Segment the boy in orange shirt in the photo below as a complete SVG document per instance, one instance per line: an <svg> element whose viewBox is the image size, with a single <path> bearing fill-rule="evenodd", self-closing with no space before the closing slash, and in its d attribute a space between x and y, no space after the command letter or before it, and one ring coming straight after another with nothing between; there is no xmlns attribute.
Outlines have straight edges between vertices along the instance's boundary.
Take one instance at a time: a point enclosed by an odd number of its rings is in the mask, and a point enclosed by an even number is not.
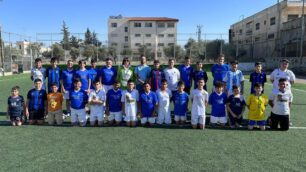
<svg viewBox="0 0 306 172"><path fill-rule="evenodd" d="M63 96L62 94L58 92L58 87L56 83L52 83L51 86L51 88L52 92L51 92L47 95L48 107L48 115L47 120L49 124L49 125L53 125L55 120L57 124L57 125L61 125L63 122L63 115L62 110Z"/></svg>

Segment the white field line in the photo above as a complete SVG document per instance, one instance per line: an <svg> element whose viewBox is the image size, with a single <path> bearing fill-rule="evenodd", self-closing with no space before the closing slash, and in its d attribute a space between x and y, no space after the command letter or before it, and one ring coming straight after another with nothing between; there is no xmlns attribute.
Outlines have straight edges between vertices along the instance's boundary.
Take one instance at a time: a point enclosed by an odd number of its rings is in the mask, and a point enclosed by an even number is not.
<svg viewBox="0 0 306 172"><path fill-rule="evenodd" d="M29 76L25 76L23 77L18 77L7 79L0 80L0 82L7 81L20 79L29 78L30 81L30 77Z"/></svg>
<svg viewBox="0 0 306 172"><path fill-rule="evenodd" d="M291 129L295 129L306 130L306 127L288 127Z"/></svg>
<svg viewBox="0 0 306 172"><path fill-rule="evenodd" d="M304 90L293 88L291 86L291 90L300 91L301 92L305 92L306 94L306 91ZM271 86L273 86L273 84L268 83L264 83Z"/></svg>

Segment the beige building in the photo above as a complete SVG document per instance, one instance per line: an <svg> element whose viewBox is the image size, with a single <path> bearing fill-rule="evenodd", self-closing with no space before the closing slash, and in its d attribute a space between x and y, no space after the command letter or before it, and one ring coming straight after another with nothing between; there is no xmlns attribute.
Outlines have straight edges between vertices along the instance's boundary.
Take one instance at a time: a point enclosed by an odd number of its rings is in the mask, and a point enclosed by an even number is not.
<svg viewBox="0 0 306 172"><path fill-rule="evenodd" d="M288 34L290 32L291 35L294 34L296 39L300 39L301 35L301 24L295 26L295 30L287 26L293 24L287 24L297 20L302 21L299 19L302 15L302 11L303 5L302 1L294 1L286 0L288 1L283 1L265 9L234 24L230 26L229 35L229 39L231 44L235 45L236 49L236 56L241 57L239 58L245 57L251 60L256 59L263 59L267 57L277 57L284 56L287 50L285 45L292 39Z"/></svg>
<svg viewBox="0 0 306 172"><path fill-rule="evenodd" d="M179 20L174 18L160 17L129 17L115 16L111 16L108 20L108 45L114 47L116 50L116 54L120 57L124 50L131 50L134 57L140 55L139 49L141 46L145 46L152 51L152 56L155 56L155 58L160 58L164 57L163 49L168 46L175 45L177 41L177 24Z"/></svg>

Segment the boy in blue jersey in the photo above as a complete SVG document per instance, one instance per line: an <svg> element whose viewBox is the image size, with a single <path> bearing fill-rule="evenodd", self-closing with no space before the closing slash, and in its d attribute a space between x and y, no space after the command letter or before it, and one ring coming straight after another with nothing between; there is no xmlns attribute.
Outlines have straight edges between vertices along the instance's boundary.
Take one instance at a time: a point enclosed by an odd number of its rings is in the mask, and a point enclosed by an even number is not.
<svg viewBox="0 0 306 172"><path fill-rule="evenodd" d="M262 88L262 93L264 93L264 85L267 80L266 78L266 74L262 71L262 63L260 62L256 62L255 65L255 70L254 72L250 74L251 90L251 94L254 94L255 92L255 87L254 87L256 83L260 83L262 85L263 89Z"/></svg>
<svg viewBox="0 0 306 172"><path fill-rule="evenodd" d="M189 94L190 94L190 90L192 85L192 81L193 69L190 64L191 62L190 57L185 57L185 64L180 65L179 70L181 77L180 77L183 82L184 82L185 87L184 91Z"/></svg>
<svg viewBox="0 0 306 172"><path fill-rule="evenodd" d="M92 83L93 83L97 80L100 81L99 77L98 76L98 72L99 74L97 67L96 69L97 61L94 59L92 59L91 62L91 67L88 69L87 69L90 75ZM91 84L91 89L95 89L94 84Z"/></svg>
<svg viewBox="0 0 306 172"><path fill-rule="evenodd" d="M122 91L120 88L120 83L119 81L115 81L113 85L113 89L109 90L106 95L106 115L108 116L109 124L112 125L115 123L119 126L122 121L122 104L121 99L122 95Z"/></svg>
<svg viewBox="0 0 306 172"><path fill-rule="evenodd" d="M62 72L61 81L61 85L63 96L63 97L66 101L66 106L67 114L65 115L70 116L71 111L70 110L69 92L73 90L73 80L75 72L73 69L73 62L72 60L68 60L67 63L67 69Z"/></svg>
<svg viewBox="0 0 306 172"><path fill-rule="evenodd" d="M225 65L224 62L225 58L223 54L220 54L218 58L218 63L213 65L213 67L211 69L212 75L214 79L213 82L213 84L214 86L217 81L222 82L224 77L225 77L225 74L229 71L229 67L226 63Z"/></svg>
<svg viewBox="0 0 306 172"><path fill-rule="evenodd" d="M218 82L215 83L215 90L209 97L209 104L212 106L211 110L212 108L210 119L210 125L213 126L214 126L219 123L221 126L225 126L226 122L227 124L226 111L226 105L227 97L226 93L223 92L223 83L218 81Z"/></svg>
<svg viewBox="0 0 306 172"><path fill-rule="evenodd" d="M232 88L233 92L233 95L230 95L227 100L227 108L228 116L231 128L239 128L243 119L243 114L245 110L246 104L246 102L243 96L244 95L240 95L240 90L238 86L234 85Z"/></svg>
<svg viewBox="0 0 306 172"><path fill-rule="evenodd" d="M151 87L151 90L155 92L159 89L160 89L162 83L161 82L163 78L164 80L165 76L163 70L160 69L160 64L159 60L154 60L154 68L152 71L151 69L149 82Z"/></svg>
<svg viewBox="0 0 306 172"><path fill-rule="evenodd" d="M85 107L88 101L88 96L87 92L81 89L82 85L82 83L80 79L75 79L74 82L74 88L69 94L69 98L71 106L71 122L73 126L74 126L78 125L78 121L81 127L85 126L86 124L86 112Z"/></svg>
<svg viewBox="0 0 306 172"><path fill-rule="evenodd" d="M157 97L155 93L150 90L151 88L150 84L149 83L145 83L144 82L143 87L144 92L140 94L139 101L139 107L141 114L141 125L144 126L149 122L149 125L152 126L155 124L156 120L158 103Z"/></svg>
<svg viewBox="0 0 306 172"><path fill-rule="evenodd" d="M233 95L232 89L233 85L237 85L240 89L241 94L245 93L244 92L244 77L241 71L239 70L238 69L238 61L236 60L230 62L231 66L231 67L230 71L228 71L223 79L223 81L225 85L226 90L225 91L229 97L232 93Z"/></svg>
<svg viewBox="0 0 306 172"><path fill-rule="evenodd" d="M60 82L61 78L61 69L57 66L59 61L58 58L54 57L52 57L50 61L51 67L48 68L46 73L47 73L46 77L48 78L48 93L51 92L52 92L51 85L55 83L59 89L57 90L60 91L60 86L61 86Z"/></svg>
<svg viewBox="0 0 306 172"><path fill-rule="evenodd" d="M206 83L207 83L208 79L207 73L202 69L203 65L202 62L197 61L196 64L196 69L193 73L194 87L194 89L197 89L198 87L198 80L202 78L204 79L204 83ZM207 90L207 88L206 84L204 84L204 86L203 87L206 92Z"/></svg>
<svg viewBox="0 0 306 172"><path fill-rule="evenodd" d="M21 126L23 121L22 120L23 112L25 112L26 107L23 96L19 95L19 86L14 86L11 90L11 95L12 96L8 97L7 115L7 119L10 119L12 125L15 126Z"/></svg>
<svg viewBox="0 0 306 172"><path fill-rule="evenodd" d="M111 58L107 58L105 62L106 62L106 66L103 67L100 71L100 80L102 83L106 93L108 92L108 90L112 89L117 76L117 71L112 65L112 60Z"/></svg>
<svg viewBox="0 0 306 172"><path fill-rule="evenodd" d="M92 83L91 79L90 74L86 68L85 69L86 65L86 62L84 60L80 60L79 63L79 70L76 71L74 77L74 79L79 79L81 82L81 89L88 93L88 94L90 93L91 83Z"/></svg>
<svg viewBox="0 0 306 172"><path fill-rule="evenodd" d="M34 88L29 91L27 95L27 101L26 106L27 104L26 113L27 114L29 114L29 124L31 125L36 123L39 124L43 124L44 120L45 115L46 117L47 111L47 94L45 90L43 89L42 88L42 82L40 79L36 79L35 81L34 79Z"/></svg>
<svg viewBox="0 0 306 172"><path fill-rule="evenodd" d="M147 64L147 60L145 56L143 55L141 55L140 58L140 65L139 65L136 67L135 67L134 71L136 79L136 88L139 92L139 93L143 92L142 84L146 82L148 82L150 75L149 77L151 70L151 66L150 68Z"/></svg>
<svg viewBox="0 0 306 172"><path fill-rule="evenodd" d="M187 93L185 92L184 91L185 86L183 81L179 81L178 84L178 88L177 92L173 95L174 107L174 113L175 117L174 119L177 125L183 124L186 122L187 106L188 108L189 97Z"/></svg>

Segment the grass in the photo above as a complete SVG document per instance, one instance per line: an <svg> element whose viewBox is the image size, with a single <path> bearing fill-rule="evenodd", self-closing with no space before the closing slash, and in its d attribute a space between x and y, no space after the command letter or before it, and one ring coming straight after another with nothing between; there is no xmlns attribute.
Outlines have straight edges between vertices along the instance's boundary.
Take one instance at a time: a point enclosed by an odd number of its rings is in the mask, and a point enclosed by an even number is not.
<svg viewBox="0 0 306 172"><path fill-rule="evenodd" d="M263 132L259 131L220 129L193 130L188 127L181 128L177 126L149 128L105 127L101 128L93 127L82 128L78 127L71 127L67 124L61 127L45 126L32 126L12 127L6 124L4 116L0 116L1 123L0 128L0 167L1 171L264 171L306 171L306 163L305 130L297 129L291 129L287 132L267 131ZM32 83L27 75L19 75L16 77L0 78L1 87L0 92L0 111L4 113L6 106L6 100L12 86L17 84L22 88L21 93L25 96ZM306 105L305 100L306 92L294 90L294 102L292 108L292 120L295 127L306 127ZM246 81L246 95L249 91L249 83ZM271 93L271 86L267 85L266 92ZM211 90L211 77L208 90ZM267 108L267 113L270 113L270 108Z"/></svg>

